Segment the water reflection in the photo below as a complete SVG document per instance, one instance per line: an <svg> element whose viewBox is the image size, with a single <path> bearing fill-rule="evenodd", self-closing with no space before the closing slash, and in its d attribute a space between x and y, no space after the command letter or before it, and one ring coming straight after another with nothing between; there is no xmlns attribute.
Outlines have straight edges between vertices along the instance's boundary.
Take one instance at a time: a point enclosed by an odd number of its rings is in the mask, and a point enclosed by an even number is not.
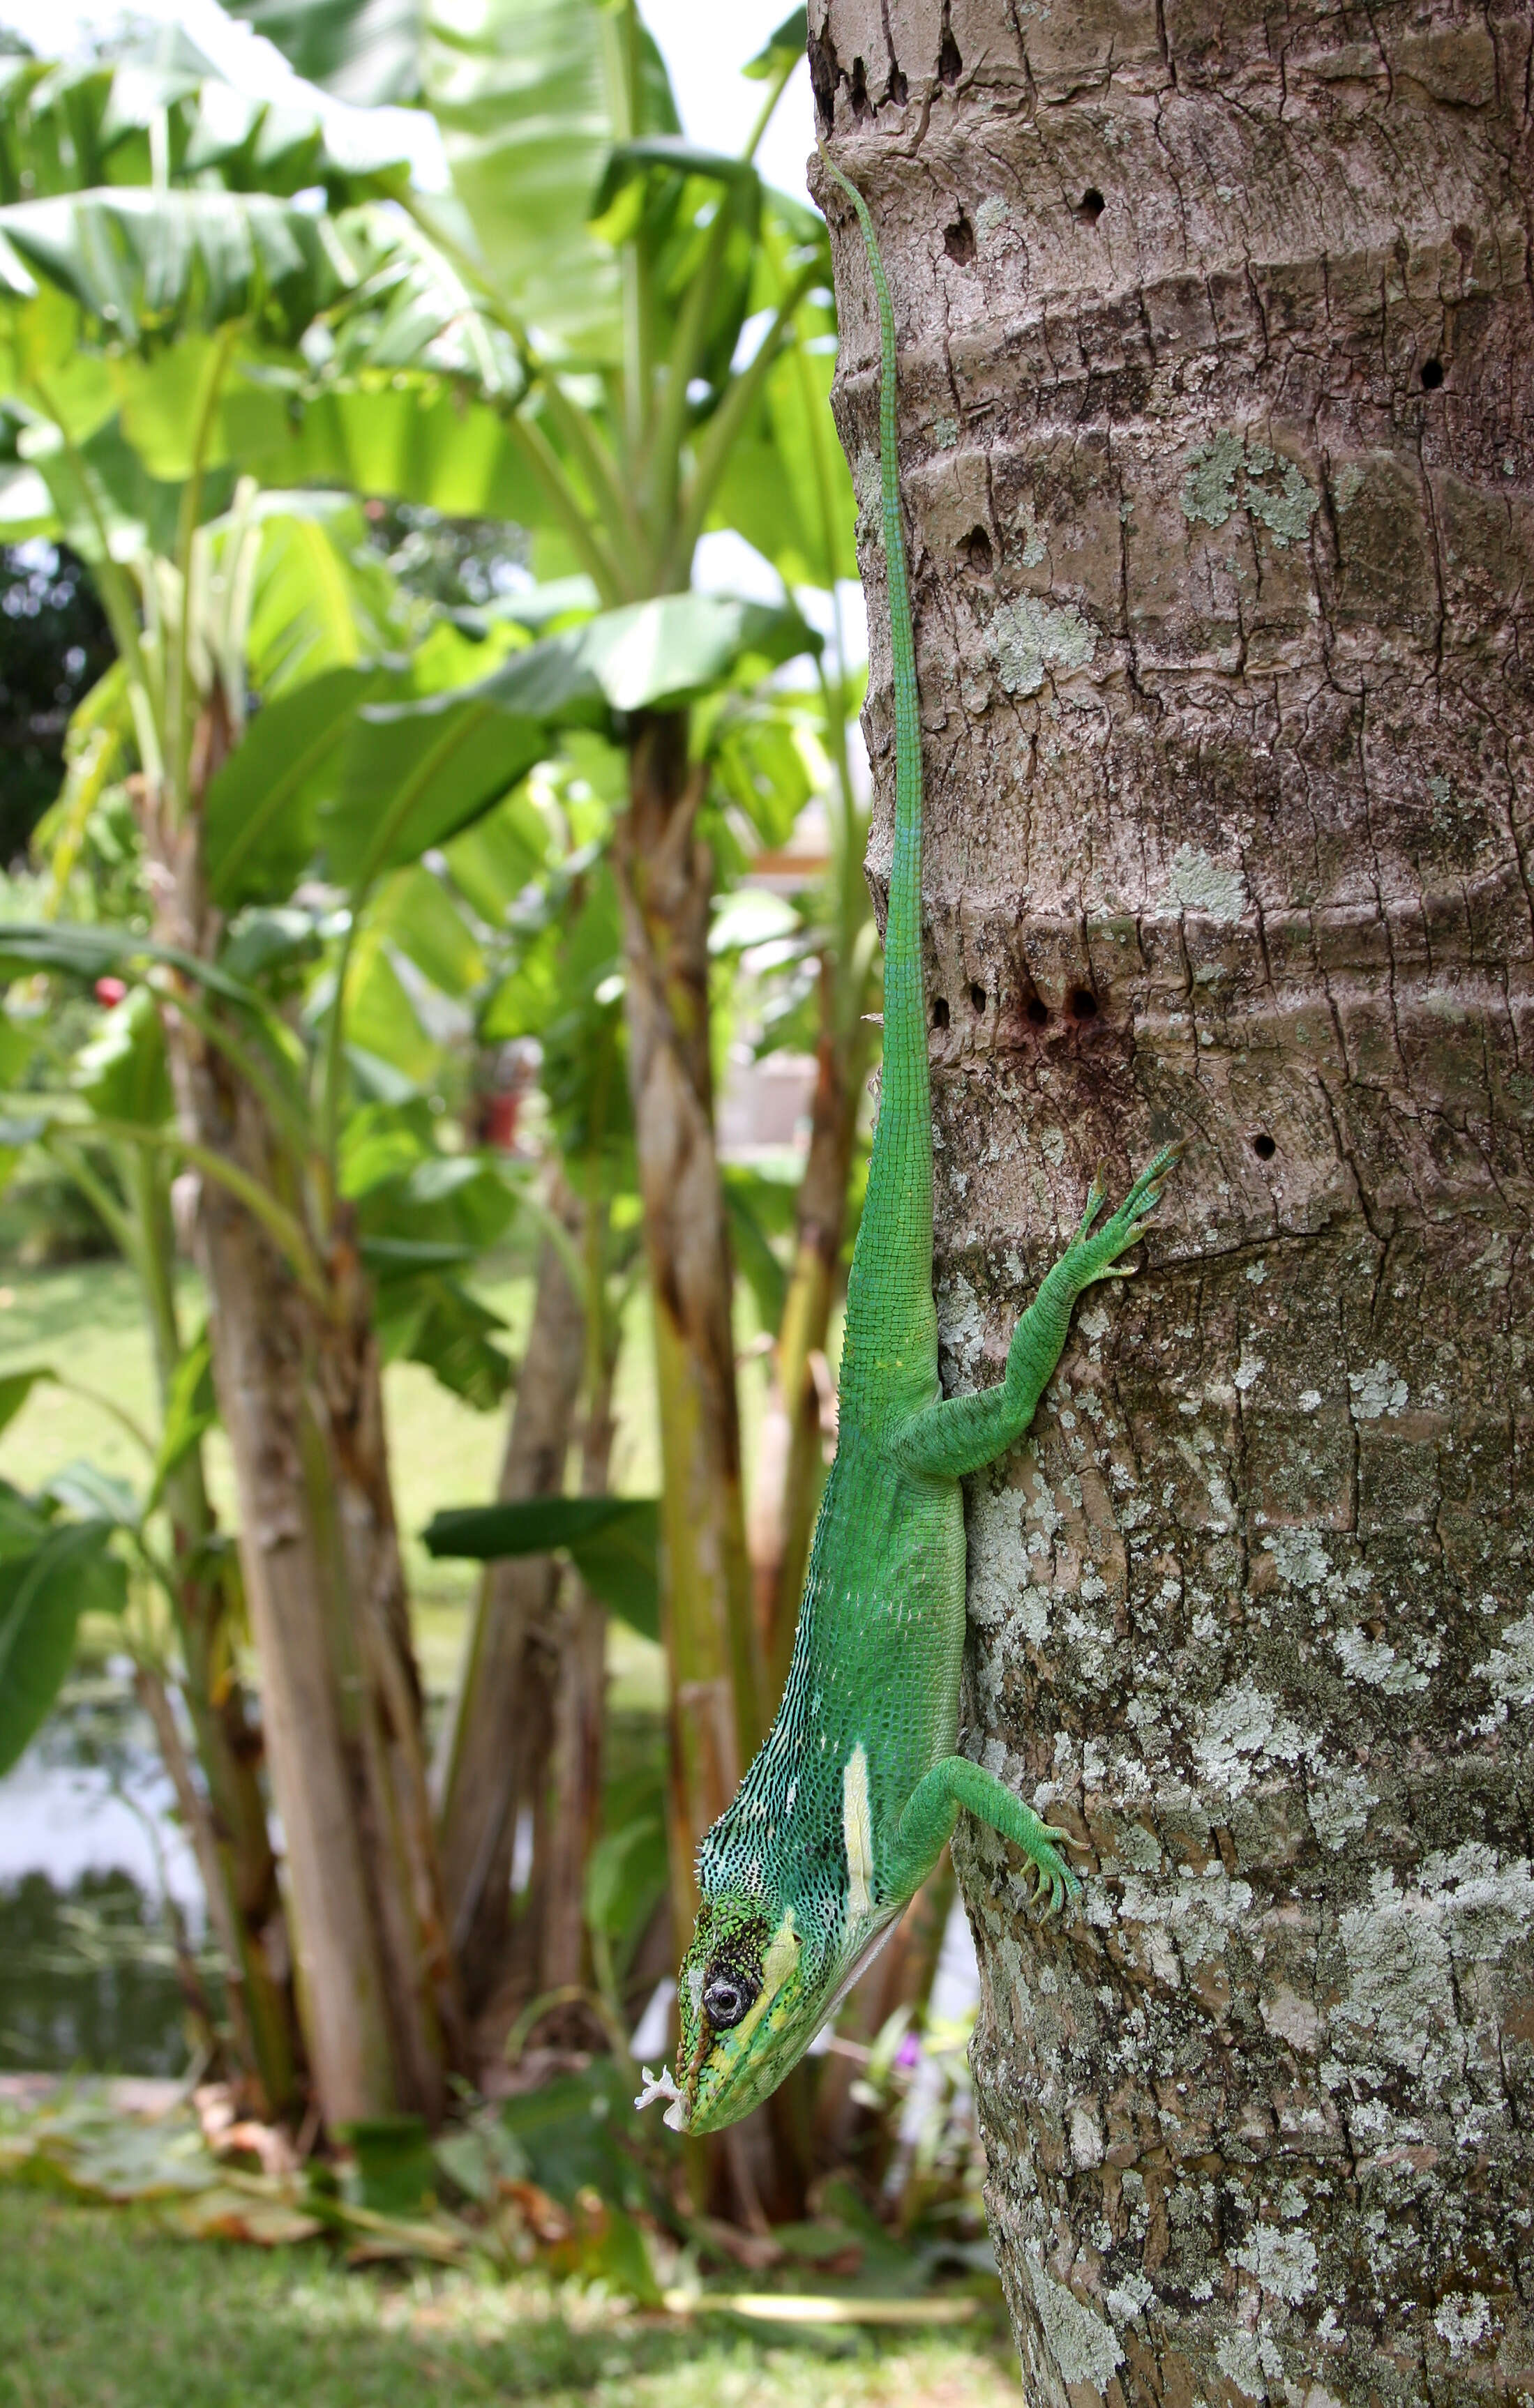
<svg viewBox="0 0 1534 2408"><path fill-rule="evenodd" d="M73 1682L46 1727L0 1786L0 2070L88 2070L147 2073L178 2073L187 2062L184 2006L166 1901L177 1908L195 1944L202 1937L203 1907L195 1857L172 1813L172 1799L148 1724L130 1693L130 1667L114 1661L95 1677Z"/></svg>

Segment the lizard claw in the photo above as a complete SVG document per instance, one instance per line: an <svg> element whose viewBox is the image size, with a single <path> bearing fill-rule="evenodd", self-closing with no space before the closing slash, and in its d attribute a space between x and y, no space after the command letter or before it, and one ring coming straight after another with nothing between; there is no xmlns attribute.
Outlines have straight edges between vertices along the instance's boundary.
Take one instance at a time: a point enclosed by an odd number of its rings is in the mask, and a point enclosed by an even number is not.
<svg viewBox="0 0 1534 2408"><path fill-rule="evenodd" d="M1039 1919L1041 1924L1049 1922L1062 1911L1068 1894L1064 1884L1058 1875L1051 1872L1047 1875L1041 1874L1040 1888L1048 1890L1048 1899L1041 1912Z"/></svg>

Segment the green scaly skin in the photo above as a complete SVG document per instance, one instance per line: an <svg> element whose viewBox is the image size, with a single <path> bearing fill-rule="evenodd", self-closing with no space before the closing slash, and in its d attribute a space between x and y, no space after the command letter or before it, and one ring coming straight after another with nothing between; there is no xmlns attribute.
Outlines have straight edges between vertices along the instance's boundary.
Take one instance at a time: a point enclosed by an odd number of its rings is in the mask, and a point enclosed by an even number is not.
<svg viewBox="0 0 1534 2408"><path fill-rule="evenodd" d="M896 751L895 842L885 942L883 1082L867 1194L847 1286L837 1450L819 1512L786 1690L774 1725L731 1805L700 1847L701 1914L679 1978L680 2041L674 2075L649 2076L641 2100L668 2098L667 2124L700 2135L728 2127L764 2100L796 2063L933 1869L964 1808L1016 1844L1035 1866L1049 1914L1080 1888L1055 1843L1065 1840L990 1772L956 1753L965 1611L965 1547L960 1480L1000 1456L1024 1434L1063 1349L1075 1299L1094 1281L1129 1274L1117 1261L1140 1237L1179 1149L1162 1151L1102 1227L1103 1179L1094 1181L1078 1230L1016 1327L1003 1383L978 1395L942 1398L933 1291L933 1149L920 926L921 777L917 681L898 480L893 314L872 223L861 195L826 161L861 220L880 315L882 522L890 615Z"/></svg>

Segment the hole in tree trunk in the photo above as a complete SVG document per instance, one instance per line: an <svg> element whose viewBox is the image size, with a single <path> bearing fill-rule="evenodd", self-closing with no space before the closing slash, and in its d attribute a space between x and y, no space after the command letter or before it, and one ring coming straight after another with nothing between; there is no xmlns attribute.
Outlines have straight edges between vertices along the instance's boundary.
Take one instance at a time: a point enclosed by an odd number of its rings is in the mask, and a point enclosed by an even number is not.
<svg viewBox="0 0 1534 2408"><path fill-rule="evenodd" d="M830 132L833 123L835 86L840 70L834 45L828 29L824 28L811 36L809 46L810 75L818 122L823 131Z"/></svg>
<svg viewBox="0 0 1534 2408"><path fill-rule="evenodd" d="M1072 1015L1079 1022L1089 1021L1096 1016L1098 1011L1097 997L1090 991L1082 986L1072 991L1069 1000Z"/></svg>
<svg viewBox="0 0 1534 2408"><path fill-rule="evenodd" d="M939 996L934 999L933 1005L933 1024L934 1028L945 1029L948 1027L950 1020L949 1007L947 998Z"/></svg>
<svg viewBox="0 0 1534 2408"><path fill-rule="evenodd" d="M962 69L962 59L949 22L949 0L945 0L943 29L938 60L938 77L945 86L951 87L956 84Z"/></svg>
<svg viewBox="0 0 1534 2408"><path fill-rule="evenodd" d="M977 1016L985 1010L987 1003L986 990L977 983L972 983L970 989L970 998L973 1010Z"/></svg>
<svg viewBox="0 0 1534 2408"><path fill-rule="evenodd" d="M1421 384L1425 391L1436 391L1444 384L1444 369L1440 360L1434 356L1424 363L1421 372Z"/></svg>
<svg viewBox="0 0 1534 2408"><path fill-rule="evenodd" d="M975 526L965 539L962 549L967 565L971 572L979 576L990 576L993 566L993 553L990 538L984 527Z"/></svg>
<svg viewBox="0 0 1534 2408"><path fill-rule="evenodd" d="M908 98L908 82L898 64L893 62L886 88L885 100L903 106Z"/></svg>
<svg viewBox="0 0 1534 2408"><path fill-rule="evenodd" d="M1272 1159L1276 1153L1276 1142L1272 1136L1265 1132L1259 1132L1252 1138L1252 1150L1259 1158L1265 1161Z"/></svg>
<svg viewBox="0 0 1534 2408"><path fill-rule="evenodd" d="M977 247L973 227L965 215L961 214L957 221L945 230L944 243L947 255L958 265L969 265L976 258Z"/></svg>
<svg viewBox="0 0 1534 2408"><path fill-rule="evenodd" d="M1105 210L1106 203L1103 194L1096 187L1089 187L1084 193L1075 213L1078 222L1090 227L1095 226Z"/></svg>
<svg viewBox="0 0 1534 2408"><path fill-rule="evenodd" d="M1032 1025L1041 1028L1048 1025L1050 1016L1048 1007L1035 993L1029 1000L1025 1008L1025 1015Z"/></svg>

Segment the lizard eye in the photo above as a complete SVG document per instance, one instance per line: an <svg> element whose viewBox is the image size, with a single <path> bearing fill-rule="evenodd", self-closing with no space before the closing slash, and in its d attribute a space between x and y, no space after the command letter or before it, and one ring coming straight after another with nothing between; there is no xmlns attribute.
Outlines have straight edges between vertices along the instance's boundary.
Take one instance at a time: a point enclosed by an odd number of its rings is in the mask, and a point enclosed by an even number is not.
<svg viewBox="0 0 1534 2408"><path fill-rule="evenodd" d="M716 2030L731 2029L742 2020L758 1994L759 1985L736 1971L720 1971L710 1975L703 1992L702 2004L710 2025Z"/></svg>

